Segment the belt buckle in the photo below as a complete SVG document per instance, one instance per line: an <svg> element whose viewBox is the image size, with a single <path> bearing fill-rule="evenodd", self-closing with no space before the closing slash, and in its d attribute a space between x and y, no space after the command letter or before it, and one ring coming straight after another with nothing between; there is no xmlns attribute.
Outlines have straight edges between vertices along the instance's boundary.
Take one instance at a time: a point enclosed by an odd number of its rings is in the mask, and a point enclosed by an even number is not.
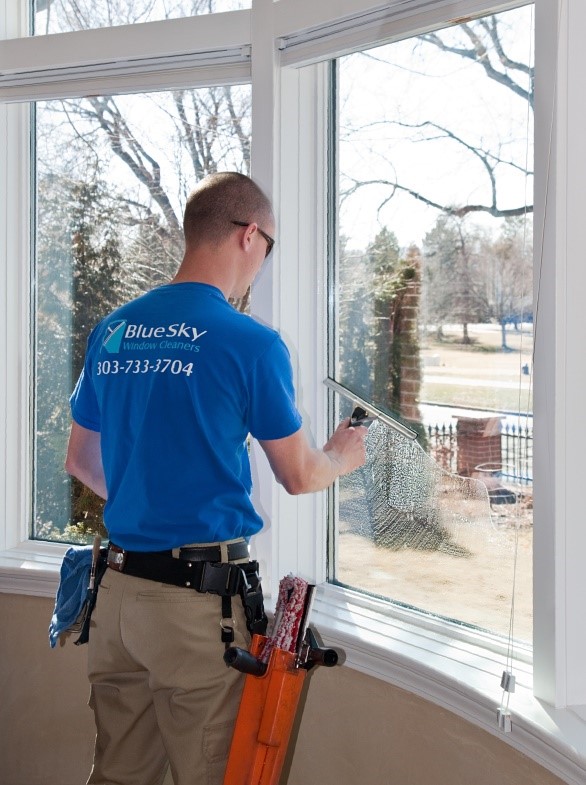
<svg viewBox="0 0 586 785"><path fill-rule="evenodd" d="M201 584L201 591L209 593L227 596L233 596L237 594L241 576L241 571L237 566L227 563L204 562Z"/></svg>
<svg viewBox="0 0 586 785"><path fill-rule="evenodd" d="M127 552L115 546L110 545L108 552L107 561L108 566L116 571L123 572L127 557Z"/></svg>

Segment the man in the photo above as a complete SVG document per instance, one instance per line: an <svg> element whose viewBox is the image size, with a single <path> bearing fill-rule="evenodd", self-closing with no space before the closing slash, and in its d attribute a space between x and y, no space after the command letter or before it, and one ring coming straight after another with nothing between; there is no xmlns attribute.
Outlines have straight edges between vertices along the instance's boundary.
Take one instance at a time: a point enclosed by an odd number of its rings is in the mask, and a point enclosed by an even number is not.
<svg viewBox="0 0 586 785"><path fill-rule="evenodd" d="M207 176L188 198L184 216L185 256L174 279L109 314L90 334L84 368L71 399L73 421L65 469L107 500L103 517L111 539L107 570L100 587L89 640L89 674L97 734L93 769L88 782L101 785L155 785L161 783L169 760L175 785L221 785L243 679L222 662L226 639L246 648L249 643L245 612L238 596L232 604L207 587L206 580L224 570L239 576L248 562L247 541L263 525L250 500L251 479L246 442L249 434L260 441L278 481L292 494L318 491L364 463L364 428L351 428L345 420L321 450L311 447L301 429L301 418L296 408L289 355L278 334L231 307L227 299L244 296L272 248L275 222L270 202L252 180L234 172ZM181 575L189 568L197 578L170 585L160 574Z"/></svg>

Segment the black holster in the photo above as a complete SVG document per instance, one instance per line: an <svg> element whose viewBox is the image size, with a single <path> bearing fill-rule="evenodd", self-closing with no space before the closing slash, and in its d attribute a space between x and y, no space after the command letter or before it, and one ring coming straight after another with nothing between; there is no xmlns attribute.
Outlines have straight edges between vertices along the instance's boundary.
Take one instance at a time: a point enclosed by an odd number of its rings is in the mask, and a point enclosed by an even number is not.
<svg viewBox="0 0 586 785"><path fill-rule="evenodd" d="M262 588L258 571L258 562L252 561L242 566L244 577L240 591L240 594L245 612L247 629L252 634L264 635L266 631L268 623L268 619L264 610L264 606Z"/></svg>
<svg viewBox="0 0 586 785"><path fill-rule="evenodd" d="M100 548L95 571L93 586L91 590L88 587L88 594L83 612L82 625L79 637L74 643L80 645L87 643L89 639L89 635L91 616L96 603L99 586L107 566L107 559L108 547Z"/></svg>

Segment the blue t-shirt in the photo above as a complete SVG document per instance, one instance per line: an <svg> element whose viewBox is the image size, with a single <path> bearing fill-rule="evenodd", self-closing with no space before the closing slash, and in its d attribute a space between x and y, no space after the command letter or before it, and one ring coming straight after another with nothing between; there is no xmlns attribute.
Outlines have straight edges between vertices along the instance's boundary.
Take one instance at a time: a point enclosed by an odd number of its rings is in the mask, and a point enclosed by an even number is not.
<svg viewBox="0 0 586 785"><path fill-rule="evenodd" d="M109 494L103 517L112 542L128 550L161 550L197 542L211 542L253 535L263 524L250 499L252 482L246 441L249 434L260 440L282 439L298 431L302 420L296 408L289 353L277 332L234 310L218 288L197 282L163 285L114 311L94 328L89 338L84 367L71 398L72 417L82 427L100 432L102 459Z"/></svg>

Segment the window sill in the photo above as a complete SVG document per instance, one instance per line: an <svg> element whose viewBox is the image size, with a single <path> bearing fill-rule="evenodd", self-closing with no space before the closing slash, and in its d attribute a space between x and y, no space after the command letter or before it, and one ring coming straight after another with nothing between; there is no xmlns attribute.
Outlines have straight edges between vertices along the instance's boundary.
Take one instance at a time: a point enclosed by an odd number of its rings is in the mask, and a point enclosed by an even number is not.
<svg viewBox="0 0 586 785"><path fill-rule="evenodd" d="M494 639L454 626L448 631L444 623L398 609L389 610L388 604L339 587L321 584L317 591L312 613L312 621L325 644L343 651L342 661L345 665L409 691L448 709L470 722L497 736L571 785L582 785L586 777L586 706L569 709L555 709L533 698L531 657L528 648L517 647L513 664L517 690L511 696L509 706L512 716L512 732L504 734L497 726L496 713L502 698L501 677L506 664L506 647ZM54 598L57 590L61 560L68 546L43 542L27 542L0 554L0 592Z"/></svg>
<svg viewBox="0 0 586 785"><path fill-rule="evenodd" d="M0 552L0 592L55 598L58 586L60 569L63 556L70 545L36 541L26 541L13 548Z"/></svg>
<svg viewBox="0 0 586 785"><path fill-rule="evenodd" d="M448 630L445 623L398 608L390 610L388 604L336 586L324 585L318 587L312 613L312 620L325 645L343 650L342 662L348 666L416 694L453 712L498 737L565 781L574 785L582 785L586 780L586 707L556 709L533 697L531 652L528 647L516 646L512 667L516 680L516 691L510 696L509 707L512 717L512 731L503 733L497 726L497 712L503 696L501 678L507 662L506 646L492 638L454 625Z"/></svg>

